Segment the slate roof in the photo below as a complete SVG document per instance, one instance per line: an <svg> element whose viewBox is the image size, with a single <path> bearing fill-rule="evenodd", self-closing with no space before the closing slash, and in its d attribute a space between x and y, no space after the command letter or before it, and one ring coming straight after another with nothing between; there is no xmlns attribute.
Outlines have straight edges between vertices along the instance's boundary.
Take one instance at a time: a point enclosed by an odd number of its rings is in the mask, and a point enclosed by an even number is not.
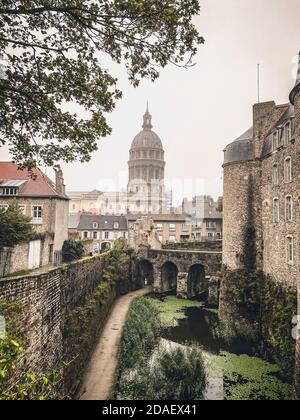
<svg viewBox="0 0 300 420"><path fill-rule="evenodd" d="M98 231L96 230L115 231L117 230L122 231L128 231L126 216L100 215L85 214L81 214L80 219L78 226L78 230L93 230ZM114 223L119 223L119 228L117 229L114 228ZM98 228L96 229L92 227L94 223L98 223Z"/></svg>
<svg viewBox="0 0 300 420"><path fill-rule="evenodd" d="M59 198L69 200L69 198L65 195L59 194L55 189L55 185L41 170L37 168L33 168L32 171L36 178L34 180L28 170L19 170L18 165L11 162L0 162L0 187L9 184L14 184L19 187L19 191L18 196L23 197L38 197Z"/></svg>
<svg viewBox="0 0 300 420"><path fill-rule="evenodd" d="M233 142L228 145L227 146L224 151L224 165L235 162L246 161L252 160L253 156L253 126L244 133Z"/></svg>

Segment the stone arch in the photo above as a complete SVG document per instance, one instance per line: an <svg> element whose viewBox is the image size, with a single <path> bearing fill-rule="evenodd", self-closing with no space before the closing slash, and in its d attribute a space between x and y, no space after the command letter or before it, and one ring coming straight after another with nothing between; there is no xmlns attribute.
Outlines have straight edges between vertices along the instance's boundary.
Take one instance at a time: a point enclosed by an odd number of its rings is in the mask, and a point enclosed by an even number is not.
<svg viewBox="0 0 300 420"><path fill-rule="evenodd" d="M141 260L139 264L140 273L142 286L149 286L154 284L154 269L153 265L150 261L146 260Z"/></svg>
<svg viewBox="0 0 300 420"><path fill-rule="evenodd" d="M203 294L207 294L208 292L208 283L206 280L205 269L204 265L200 264L195 264L190 267L188 274L187 289L188 294L188 298L189 298Z"/></svg>
<svg viewBox="0 0 300 420"><path fill-rule="evenodd" d="M165 292L175 290L177 290L177 279L179 270L178 269L177 265L170 261L167 261L162 265L161 270L161 281L162 291Z"/></svg>

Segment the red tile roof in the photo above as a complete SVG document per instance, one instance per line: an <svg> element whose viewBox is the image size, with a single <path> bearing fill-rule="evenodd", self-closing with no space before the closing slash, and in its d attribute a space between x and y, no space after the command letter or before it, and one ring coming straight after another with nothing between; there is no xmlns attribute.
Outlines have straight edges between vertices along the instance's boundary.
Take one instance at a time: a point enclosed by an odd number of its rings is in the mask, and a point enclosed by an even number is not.
<svg viewBox="0 0 300 420"><path fill-rule="evenodd" d="M67 196L60 194L55 190L55 186L53 182L38 168L34 168L32 171L36 178L34 180L31 176L30 172L27 170L19 170L18 165L10 162L0 162L0 187L1 185L1 181L14 180L23 180L27 182L20 190L18 196L23 197L54 197L66 199L68 198Z"/></svg>

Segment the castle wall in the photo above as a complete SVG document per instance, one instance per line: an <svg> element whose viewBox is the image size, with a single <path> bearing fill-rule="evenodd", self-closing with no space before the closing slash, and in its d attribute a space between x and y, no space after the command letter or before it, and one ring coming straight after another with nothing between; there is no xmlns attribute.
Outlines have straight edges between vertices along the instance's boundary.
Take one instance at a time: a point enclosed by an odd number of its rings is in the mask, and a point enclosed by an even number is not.
<svg viewBox="0 0 300 420"><path fill-rule="evenodd" d="M260 197L260 161L250 161L231 164L224 167L224 187L223 206L224 210L223 235L223 264L233 270L238 269L243 267L247 251L249 251L250 243L247 243L247 228L251 226L256 229L256 240L259 241L261 233L259 197ZM259 245L257 242L254 252L257 258L257 265L260 266L261 262Z"/></svg>
<svg viewBox="0 0 300 420"><path fill-rule="evenodd" d="M295 287L299 278L300 272L300 237L299 233L300 215L299 188L300 160L300 149L296 143L275 152L269 157L262 161L262 185L261 189L262 199L262 220L263 242L263 271L267 274L271 275L274 280L287 285ZM287 183L284 179L284 165L286 157L291 157L292 161L293 181ZM287 257L287 235L292 235L294 239L294 264L288 264ZM286 222L286 196L292 196L293 200L293 222ZM273 200L278 197L280 204L280 223L274 222L274 213ZM279 169L279 186L273 185L272 173L274 164L277 164Z"/></svg>
<svg viewBox="0 0 300 420"><path fill-rule="evenodd" d="M64 354L68 354L69 350L66 346L78 346L79 338L71 334L65 336L64 328L69 315L83 307L100 285L107 288L104 295L97 299L101 308L100 321L98 313L98 327L93 324L93 328L89 342L96 343L98 337L96 329L104 325L105 317L109 312L110 308L119 292L125 293L136 288L133 278L137 280L128 263L128 271L124 276L121 283L115 282L106 283L103 274L111 262L110 252L99 256L79 261L36 275L30 275L14 278L0 279L0 299L21 302L24 306L20 321L26 341L24 354L18 364L16 375L21 371L33 371L39 375L61 367L64 360ZM88 330L91 326L89 322L94 323L93 319L85 319L79 322ZM90 348L82 348L81 350L84 354L89 355ZM73 378L73 372L68 372L69 376ZM78 368L75 360L74 371Z"/></svg>

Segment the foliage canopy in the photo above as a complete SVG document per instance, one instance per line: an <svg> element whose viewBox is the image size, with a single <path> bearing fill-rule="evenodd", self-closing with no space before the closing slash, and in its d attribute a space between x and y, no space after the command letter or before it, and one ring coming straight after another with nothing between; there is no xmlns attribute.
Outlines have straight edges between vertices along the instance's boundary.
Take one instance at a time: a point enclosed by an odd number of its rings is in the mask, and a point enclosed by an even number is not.
<svg viewBox="0 0 300 420"><path fill-rule="evenodd" d="M116 101L121 98L121 93L116 86L117 80L105 67L108 62L125 64L130 82L136 87L142 78L156 79L159 75L159 68L164 68L169 62L182 67L191 65L199 44L204 43L191 19L200 12L199 0L68 0L63 2L47 0L14 1L8 0L0 5L0 52L5 62L4 71L0 80L0 144L9 143L15 161L25 167L33 167L39 163L53 166L60 160L70 162L77 160L84 162L89 161L91 153L97 149L98 139L112 133L105 116L114 110Z"/></svg>

